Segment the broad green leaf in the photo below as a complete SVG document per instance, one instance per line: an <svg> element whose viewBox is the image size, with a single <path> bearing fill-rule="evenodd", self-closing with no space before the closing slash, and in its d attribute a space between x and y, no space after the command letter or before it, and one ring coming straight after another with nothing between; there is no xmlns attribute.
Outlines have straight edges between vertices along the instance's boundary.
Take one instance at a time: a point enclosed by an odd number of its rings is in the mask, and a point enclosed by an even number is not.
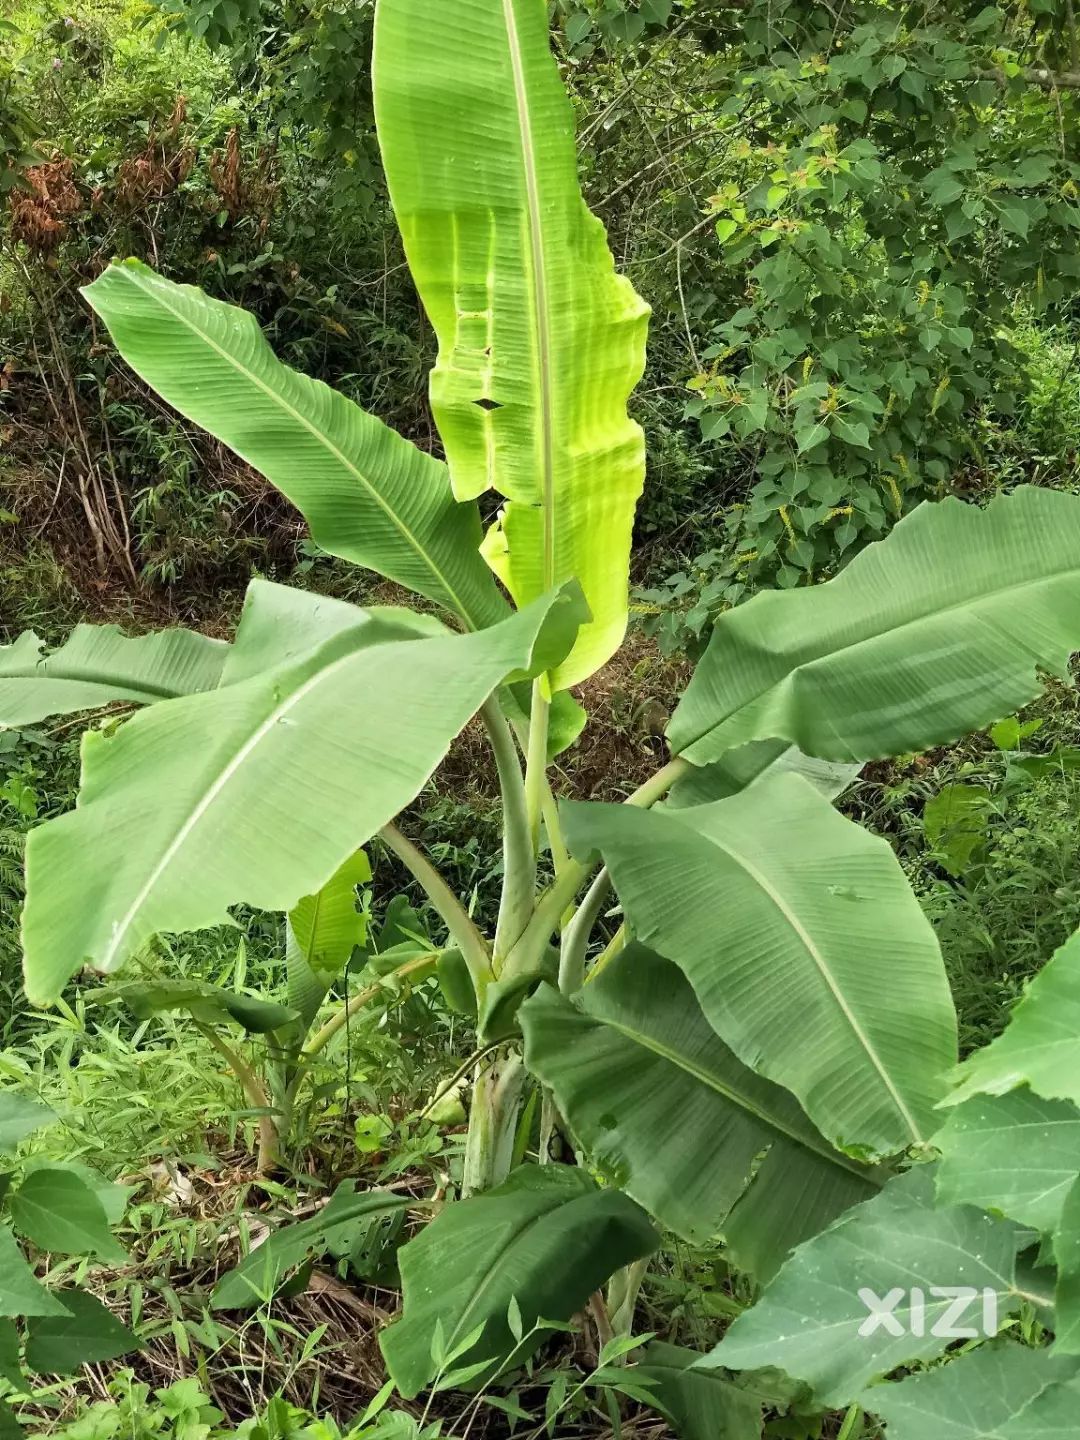
<svg viewBox="0 0 1080 1440"><path fill-rule="evenodd" d="M810 1385L822 1408L835 1408L858 1399L867 1384L901 1366L940 1355L951 1341L932 1332L953 1300L934 1291L962 1285L981 1292L970 1314L956 1322L979 1331L982 1320L981 1291L995 1296L998 1319L1004 1319L1024 1298L1017 1288L1015 1258L1020 1233L1011 1222L995 1219L971 1207L935 1209L933 1174L924 1165L892 1180L877 1196L841 1217L831 1228L797 1249L754 1306L737 1318L701 1366L739 1370L773 1366ZM880 1299L895 1298L890 1326L875 1320L873 1300L860 1290ZM922 1317L912 1321L913 1300Z"/></svg>
<svg viewBox="0 0 1080 1440"><path fill-rule="evenodd" d="M62 1254L92 1254L105 1261L123 1264L128 1256L113 1236L101 1200L79 1175L67 1169L43 1167L34 1169L10 1195L8 1205L13 1226L19 1234L43 1250Z"/></svg>
<svg viewBox="0 0 1080 1440"><path fill-rule="evenodd" d="M46 1156L28 1156L21 1164L22 1173L27 1176L41 1169L67 1170L79 1177L98 1199L111 1226L115 1226L123 1219L130 1196L136 1186L110 1181L91 1166L80 1161L66 1160L56 1160Z"/></svg>
<svg viewBox="0 0 1080 1440"><path fill-rule="evenodd" d="M18 1329L11 1318L3 1317L0 1321L0 1377L6 1380L18 1391L23 1391L26 1387L26 1381L22 1370L20 1356L21 1341Z"/></svg>
<svg viewBox="0 0 1080 1440"><path fill-rule="evenodd" d="M1074 1177L1061 1205L1057 1231L1053 1238L1053 1253L1057 1268L1057 1281L1055 1293L1055 1352L1069 1355L1080 1355L1080 1173Z"/></svg>
<svg viewBox="0 0 1080 1440"><path fill-rule="evenodd" d="M77 809L31 831L27 848L27 900L22 917L26 990L34 1002L48 1003L83 962L105 973L116 969L156 933L185 931L226 923L230 904L286 911L327 882L339 866L418 793L468 719L509 674L550 667L550 656L566 652L580 615L579 603L568 589L483 632L355 646L346 631L291 666L208 693L140 711L112 734L91 733L84 742L82 788Z"/></svg>
<svg viewBox="0 0 1080 1440"><path fill-rule="evenodd" d="M583 1170L561 1165L518 1168L503 1186L448 1206L399 1252L403 1297L403 1317L379 1336L389 1372L406 1399L417 1394L441 1368L432 1357L441 1334L443 1352L451 1356L478 1329L478 1338L453 1360L453 1367L483 1365L480 1373L491 1379L512 1360L522 1360L540 1341L531 1329L540 1321L565 1322L583 1306L593 1291L618 1269L655 1251L660 1239L642 1210L619 1191L598 1189ZM519 1343L506 1319L510 1301L515 1299L525 1332Z"/></svg>
<svg viewBox="0 0 1080 1440"><path fill-rule="evenodd" d="M344 863L317 893L303 898L287 916L286 937L286 956L289 1002L307 1024L311 1023L334 977L344 969L356 947L364 943L367 922L359 909L357 887L371 880L371 869L365 851L359 850Z"/></svg>
<svg viewBox="0 0 1080 1440"><path fill-rule="evenodd" d="M1077 1429L1077 1414L1080 1407L1080 1382L1074 1381L1050 1386L1001 1429L1000 1440L1075 1440Z"/></svg>
<svg viewBox="0 0 1080 1440"><path fill-rule="evenodd" d="M210 1025L233 1020L249 1033L264 1034L289 1024L298 1018L297 1010L281 1004L237 993L201 981L163 979L121 985L105 994L123 1001L139 1019L147 1019L156 1014L183 1010L199 1021Z"/></svg>
<svg viewBox="0 0 1080 1440"><path fill-rule="evenodd" d="M56 1117L52 1109L30 1094L12 1090L2 1090L0 1094L0 1151L12 1151L27 1136L55 1121Z"/></svg>
<svg viewBox="0 0 1080 1440"><path fill-rule="evenodd" d="M346 636L355 648L396 640L445 635L448 629L434 616L398 607L364 607L256 577L249 582L235 639L229 650L221 675L221 685L234 684L303 659L332 638Z"/></svg>
<svg viewBox="0 0 1080 1440"><path fill-rule="evenodd" d="M11 1407L6 1400L0 1400L0 1440L25 1440L26 1432ZM26 1388L24 1385L20 1385L20 1389Z"/></svg>
<svg viewBox="0 0 1080 1440"><path fill-rule="evenodd" d="M943 1154L938 1171L938 1199L941 1204L971 1204L1003 1214L1043 1232L1056 1228L1067 1192L1080 1171L1080 1110L1070 1103L1042 1098L1023 1088L1000 1097L974 1096L951 1111L945 1125L932 1141Z"/></svg>
<svg viewBox="0 0 1080 1440"><path fill-rule="evenodd" d="M627 1374L637 1383L644 1383L656 1398L682 1440L761 1440L761 1404L753 1395L716 1372L692 1368L700 1357L696 1352L662 1342L654 1342L643 1350L638 1361Z"/></svg>
<svg viewBox="0 0 1080 1440"><path fill-rule="evenodd" d="M217 438L264 475L306 516L314 540L323 550L369 568L447 607L476 629L497 622L506 609L479 554L481 531L476 506L455 502L444 466L337 392L278 361L252 314L208 297L196 288L175 284L134 260L110 267L82 293L104 321L123 358L170 405Z"/></svg>
<svg viewBox="0 0 1080 1440"><path fill-rule="evenodd" d="M729 753L709 765L690 768L678 778L665 803L674 808L712 802L738 793L768 775L791 772L801 775L829 800L835 799L855 780L862 766L823 761L802 754L797 748L782 741L755 741Z"/></svg>
<svg viewBox="0 0 1080 1440"><path fill-rule="evenodd" d="M413 1203L411 1197L398 1195L383 1190L355 1191L354 1182L345 1180L337 1189L326 1206L311 1218L276 1230L218 1282L212 1294L211 1303L214 1309L233 1309L254 1306L270 1298L279 1287L286 1274L313 1256L317 1258L331 1248L336 1237L359 1220L399 1211Z"/></svg>
<svg viewBox="0 0 1080 1440"><path fill-rule="evenodd" d="M230 647L225 642L178 628L135 638L125 636L116 625L95 626L79 624L62 647L49 651L32 631L26 631L9 646L0 646L0 727L27 726L51 716L97 708L115 702L143 704L209 690L217 685Z"/></svg>
<svg viewBox="0 0 1080 1440"><path fill-rule="evenodd" d="M705 654L668 726L671 748L699 766L715 761L727 750L758 739L783 738L818 758L852 762L929 747L983 727L1030 701L1041 690L1040 670L1065 677L1070 655L1080 644L1080 497L1065 493L1024 486L982 508L953 499L920 506L896 525L885 540L867 547L831 582L807 588L766 592L720 616Z"/></svg>
<svg viewBox="0 0 1080 1440"><path fill-rule="evenodd" d="M782 1191L770 1213L780 1227L756 1243L753 1270L760 1280L773 1273L794 1245L825 1228L840 1212L876 1193L874 1175L825 1143L789 1093L747 1069L710 1028L687 981L677 967L633 941L593 980L586 982L574 1005L547 985L520 1008L527 1065L554 1094L559 1109L593 1164L666 1226L691 1242L705 1242L723 1229L730 1214L736 1236L742 1224L760 1222L765 1189ZM736 1244L736 1262L746 1263Z"/></svg>
<svg viewBox="0 0 1080 1440"><path fill-rule="evenodd" d="M0 1316L65 1315L65 1308L55 1296L39 1283L7 1225L0 1225Z"/></svg>
<svg viewBox="0 0 1080 1440"><path fill-rule="evenodd" d="M1014 1434L1012 1423L1028 1414L1033 1402L1051 1387L1071 1379L1077 1368L1075 1363L1050 1356L1049 1352L1015 1344L1003 1342L982 1345L932 1370L911 1375L898 1382L870 1387L861 1398L864 1407L886 1422L888 1440L992 1440L1006 1440Z"/></svg>
<svg viewBox="0 0 1080 1440"><path fill-rule="evenodd" d="M953 1105L979 1093L1000 1095L1026 1084L1038 1094L1050 1099L1070 1100L1080 1106L1080 931L1067 940L1034 979L1017 1005L1003 1034L970 1056L958 1071L959 1083L943 1103Z"/></svg>
<svg viewBox="0 0 1080 1440"><path fill-rule="evenodd" d="M70 1289L59 1293L65 1308L65 1315L51 1315L31 1320L27 1328L26 1361L28 1368L39 1373L73 1374L85 1364L106 1362L140 1348L140 1340L108 1308L92 1295L80 1290Z"/></svg>
<svg viewBox="0 0 1080 1440"><path fill-rule="evenodd" d="M373 83L381 157L412 275L440 344L430 395L457 497L467 500L494 488L508 502L484 541L484 556L520 606L572 576L580 581L593 616L552 681L561 689L585 679L614 653L623 638L628 612L628 568L634 510L645 476L643 432L627 415L627 399L643 372L648 309L627 280L616 275L601 223L588 212L579 189L571 107L549 48L545 0L381 0L376 10Z"/></svg>
<svg viewBox="0 0 1080 1440"><path fill-rule="evenodd" d="M955 1017L937 942L888 844L839 815L806 780L783 774L766 777L738 795L707 805L653 812L628 806L574 804L566 807L568 843L579 858L598 851L608 866L633 936L679 965L694 988L708 1023L746 1065L794 1093L809 1117L835 1147L864 1159L892 1154L927 1139L936 1127L933 1109L956 1052Z"/></svg>

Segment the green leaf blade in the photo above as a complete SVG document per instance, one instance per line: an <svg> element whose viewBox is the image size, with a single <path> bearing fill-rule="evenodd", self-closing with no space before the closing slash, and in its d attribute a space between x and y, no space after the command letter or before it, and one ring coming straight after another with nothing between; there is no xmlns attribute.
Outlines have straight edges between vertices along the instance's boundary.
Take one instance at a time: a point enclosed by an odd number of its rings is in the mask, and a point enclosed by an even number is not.
<svg viewBox="0 0 1080 1440"><path fill-rule="evenodd" d="M444 466L335 391L279 362L251 314L210 298L194 287L174 284L136 261L110 266L83 294L106 324L123 358L172 406L221 441L270 480L306 516L315 542L326 551L374 570L452 610L476 629L499 621L506 609L478 552L481 535L476 507L454 502Z"/></svg>
<svg viewBox="0 0 1080 1440"><path fill-rule="evenodd" d="M531 670L570 645L580 614L579 601L565 593L543 600L486 631L364 645L341 633L297 663L212 692L141 711L110 735L91 734L84 745L83 784L77 809L32 830L27 847L27 900L23 915L24 969L28 996L47 1004L83 962L110 973L152 936L228 923L228 906L244 902L264 910L288 910L324 884L341 864L415 796L445 755L454 736L507 676Z"/></svg>
<svg viewBox="0 0 1080 1440"><path fill-rule="evenodd" d="M512 1358L522 1358L540 1342L531 1328L541 1321L566 1322L615 1270L655 1251L660 1238L637 1205L617 1191L598 1189L583 1171L564 1166L522 1167L501 1187L448 1206L399 1252L404 1298L403 1317L379 1336L386 1365L406 1399L416 1395L440 1369L432 1356L440 1333L447 1355L469 1342L463 1353L454 1357L453 1367L479 1365L490 1378ZM507 1320L510 1299L515 1298L526 1334L519 1343Z"/></svg>
<svg viewBox="0 0 1080 1440"><path fill-rule="evenodd" d="M946 743L1018 709L1040 692L1040 669L1063 677L1080 639L1080 499L1067 493L1022 487L981 509L954 499L920 506L896 525L886 540L866 547L835 580L805 590L765 593L719 617L710 644L668 726L671 747L697 765L707 765L735 746L762 739L787 739L807 754L835 761L856 762Z"/></svg>
<svg viewBox="0 0 1080 1440"><path fill-rule="evenodd" d="M546 985L520 1009L527 1066L551 1089L569 1125L594 1165L667 1227L694 1244L704 1242L731 1225L737 1260L745 1262L738 1241L752 1221L751 1268L758 1280L769 1278L794 1245L825 1228L839 1213L876 1193L874 1173L830 1149L789 1093L745 1068L710 1028L687 981L677 967L633 941L580 992L580 1010ZM773 1206L763 1193L774 1186L782 1192ZM765 1175L760 1164L766 1153L773 1161Z"/></svg>
<svg viewBox="0 0 1080 1440"><path fill-rule="evenodd" d="M59 1254L92 1254L105 1261L124 1263L128 1256L112 1235L103 1205L95 1193L78 1174L66 1169L42 1167L33 1170L10 1196L9 1207L13 1224L18 1232L41 1249Z"/></svg>
<svg viewBox="0 0 1080 1440"><path fill-rule="evenodd" d="M633 935L683 969L712 1028L745 1064L790 1091L834 1147L865 1160L889 1155L926 1140L937 1126L934 1109L956 1055L956 1019L936 939L888 845L840 816L808 782L791 774L767 776L736 796L707 805L652 812L625 806L569 805L567 809L567 842L579 857L599 851L611 873Z"/></svg>
<svg viewBox="0 0 1080 1440"><path fill-rule="evenodd" d="M16 727L34 724L51 716L93 709L117 702L146 704L212 689L218 684L230 648L225 642L183 629L171 629L140 637L127 637L114 625L98 626L79 624L62 647L49 651L32 631L26 631L9 646L0 646L0 726Z"/></svg>
<svg viewBox="0 0 1080 1440"><path fill-rule="evenodd" d="M634 509L644 483L644 442L640 427L627 416L627 400L643 371L648 308L625 279L616 275L602 225L585 207L578 182L571 108L549 47L547 10L539 0L464 0L452 8L437 0L381 0L376 12L373 81L380 146L391 197L414 279L440 344L430 394L457 496L470 499L494 487L507 503L485 541L483 554L520 606L572 576L580 581L593 616L552 681L560 689L586 678L618 649L628 615L628 569Z"/></svg>
<svg viewBox="0 0 1080 1440"><path fill-rule="evenodd" d="M934 1178L922 1167L895 1178L873 1199L847 1213L828 1230L798 1249L752 1308L738 1317L702 1365L740 1370L774 1366L812 1386L816 1400L826 1409L857 1401L869 1383L903 1365L929 1360L945 1351L950 1339L932 1332L952 1298L931 1293L935 1287L965 1286L994 1294L999 1321L1021 1302L1016 1285L1015 1256L1020 1232L1008 1221L996 1220L970 1207L934 1209ZM892 1313L896 1327L867 1323L873 1312L861 1289L883 1299L894 1289L901 1293ZM920 1291L925 1309L922 1324L912 1323L914 1291ZM979 1308L963 1323L979 1327Z"/></svg>
<svg viewBox="0 0 1080 1440"><path fill-rule="evenodd" d="M356 1192L352 1181L345 1181L338 1188L325 1207L310 1219L279 1228L217 1282L211 1297L211 1305L218 1310L246 1308L266 1301L273 1295L288 1272L310 1257L318 1258L332 1246L337 1236L360 1220L398 1212L413 1203L410 1198L379 1190Z"/></svg>

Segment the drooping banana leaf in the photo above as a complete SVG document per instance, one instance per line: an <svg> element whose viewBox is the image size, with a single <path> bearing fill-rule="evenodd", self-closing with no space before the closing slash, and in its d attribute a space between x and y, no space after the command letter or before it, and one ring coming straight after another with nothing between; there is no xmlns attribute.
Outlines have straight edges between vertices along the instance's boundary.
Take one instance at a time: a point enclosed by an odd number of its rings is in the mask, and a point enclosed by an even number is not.
<svg viewBox="0 0 1080 1440"><path fill-rule="evenodd" d="M937 941L889 845L843 817L801 776L780 774L761 779L744 792L709 805L652 811L617 805L572 804L565 807L567 841L578 858L599 852L608 866L632 935L683 969L711 1026L746 1065L794 1093L810 1118L836 1148L865 1160L888 1156L927 1139L939 1125L933 1110L956 1054L956 1019Z"/></svg>
<svg viewBox="0 0 1080 1440"><path fill-rule="evenodd" d="M363 944L366 934L366 920L358 908L357 887L371 880L371 868L365 851L359 850L342 865L319 891L302 899L288 915L286 926L287 1001L301 1016L306 1025L311 1024L334 978L343 970L356 946Z"/></svg>
<svg viewBox="0 0 1080 1440"><path fill-rule="evenodd" d="M231 1020L251 1034L264 1034L288 1025L298 1017L295 1008L228 990L199 980L162 978L122 985L108 994L126 1003L138 1019L146 1019L160 1013L183 1011L202 1023L215 1024Z"/></svg>
<svg viewBox="0 0 1080 1440"><path fill-rule="evenodd" d="M501 1187L447 1206L399 1252L403 1294L403 1317L380 1334L380 1343L390 1374L406 1399L414 1396L441 1371L477 1366L488 1379L532 1352L544 1336L537 1322L565 1322L586 1303L590 1295L618 1269L656 1250L660 1239L644 1212L620 1191L599 1189L583 1170L561 1165L519 1167ZM507 1315L516 1306L519 1326L516 1335Z"/></svg>
<svg viewBox="0 0 1080 1440"><path fill-rule="evenodd" d="M1040 670L1064 677L1071 653L1080 646L1080 496L1022 486L983 509L954 499L920 506L896 525L886 539L867 547L832 581L812 588L764 593L719 617L707 650L668 726L672 749L699 766L715 761L726 751L755 740L784 738L809 755L836 761L858 762L947 742L1017 710L1041 690Z"/></svg>
<svg viewBox="0 0 1080 1440"><path fill-rule="evenodd" d="M440 345L430 393L456 496L464 500L494 488L508 503L484 542L484 555L520 606L571 576L579 578L594 618L552 680L557 689L583 680L615 652L627 619L629 555L634 508L644 480L644 441L639 427L627 418L627 399L643 371L648 309L614 267L601 223L588 212L579 190L571 109L549 47L546 0L381 0L376 10L373 83L380 147L392 201L413 276Z"/></svg>
<svg viewBox="0 0 1080 1440"><path fill-rule="evenodd" d="M126 637L116 625L98 626L79 624L62 646L50 652L32 631L23 632L10 646L0 646L0 728L31 725L50 716L88 710L116 702L145 704L213 689L218 684L231 647L225 642L183 629L171 629L140 637Z"/></svg>
<svg viewBox="0 0 1080 1440"><path fill-rule="evenodd" d="M350 648L342 634L297 663L218 690L141 711L110 735L91 733L84 742L82 788L77 809L32 830L27 847L27 899L23 914L24 966L27 993L37 1002L49 1002L81 964L111 972L156 933L192 930L227 922L230 904L287 911L320 888L350 855L416 795L445 754L452 739L497 686L513 674L544 669L571 644L580 615L579 601L564 590L486 631Z"/></svg>
<svg viewBox="0 0 1080 1440"><path fill-rule="evenodd" d="M880 1182L865 1167L833 1150L808 1120L791 1094L745 1067L711 1029L679 968L633 941L570 1002L547 985L520 1008L527 1066L551 1089L561 1112L592 1164L664 1224L689 1241L703 1243L731 1225L736 1263L767 1280L794 1246L823 1229L845 1209L872 1196ZM764 1191L778 1189L775 1206L764 1203ZM746 1238L749 1255L737 1243Z"/></svg>
<svg viewBox="0 0 1080 1440"><path fill-rule="evenodd" d="M328 552L367 567L439 603L476 629L497 622L507 610L478 551L482 533L476 506L455 501L444 466L333 389L286 366L276 358L252 314L210 298L194 287L174 284L135 260L110 266L83 294L103 319L122 356L170 405L220 440L270 480L306 516L314 541Z"/></svg>
<svg viewBox="0 0 1080 1440"><path fill-rule="evenodd" d="M289 1272L309 1257L322 1256L346 1230L377 1216L392 1214L410 1206L411 1197L377 1189L357 1191L351 1179L340 1184L324 1208L308 1219L280 1227L219 1280L210 1300L214 1309L223 1310L254 1306L269 1299Z"/></svg>

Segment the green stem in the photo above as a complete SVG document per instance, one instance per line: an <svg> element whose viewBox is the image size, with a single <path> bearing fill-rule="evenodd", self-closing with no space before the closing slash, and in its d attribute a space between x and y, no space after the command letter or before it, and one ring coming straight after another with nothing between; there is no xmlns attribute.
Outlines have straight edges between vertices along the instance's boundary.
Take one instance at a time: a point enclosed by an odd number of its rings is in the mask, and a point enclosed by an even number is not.
<svg viewBox="0 0 1080 1440"><path fill-rule="evenodd" d="M497 976L503 958L523 931L531 912L536 883L536 851L534 847L523 779L516 746L509 724L495 696L487 701L481 712L490 740L499 778L503 815L503 884L494 944L493 971Z"/></svg>
<svg viewBox="0 0 1080 1440"><path fill-rule="evenodd" d="M391 822L379 830L380 837L420 884L460 950L468 967L479 1002L493 975L490 956L487 945L479 931L443 878L424 854Z"/></svg>
<svg viewBox="0 0 1080 1440"><path fill-rule="evenodd" d="M617 1338L628 1338L632 1333L634 1315L641 1286L651 1258L645 1257L618 1271L609 1282L607 1297L607 1308L613 1333Z"/></svg>
<svg viewBox="0 0 1080 1440"><path fill-rule="evenodd" d="M550 703L543 692L539 676L533 683L526 759L525 794L531 844L535 856L539 851L541 817L546 786L547 756Z"/></svg>
<svg viewBox="0 0 1080 1440"><path fill-rule="evenodd" d="M602 867L594 879L576 912L563 929L559 971L559 987L563 994L572 994L580 988L584 980L589 937L611 891L611 880L607 867Z"/></svg>
<svg viewBox="0 0 1080 1440"><path fill-rule="evenodd" d="M665 795L678 779L691 768L690 763L680 756L674 756L664 766L634 791L623 803L640 808L649 808Z"/></svg>
<svg viewBox="0 0 1080 1440"><path fill-rule="evenodd" d="M414 958L387 974L380 983L366 987L355 994L329 1018L303 1048L301 1058L306 1061L313 1059L347 1023L353 1015L386 989L385 982L392 978L404 978L416 971L430 967L432 954Z"/></svg>
<svg viewBox="0 0 1080 1440"><path fill-rule="evenodd" d="M279 1158L279 1135L270 1112L271 1106L264 1087L256 1074L239 1053L218 1036L212 1026L193 1019L194 1025L226 1062L240 1086L251 1109L258 1111L259 1147L257 1162L258 1174L265 1175L276 1168Z"/></svg>
<svg viewBox="0 0 1080 1440"><path fill-rule="evenodd" d="M560 872L569 858L563 837L556 802L546 770L543 777L541 801L542 816L556 873ZM515 720L512 724L512 731L523 755L528 754L528 732L526 727Z"/></svg>
<svg viewBox="0 0 1080 1440"><path fill-rule="evenodd" d="M840 1431L836 1440L856 1440L857 1431L861 1434L863 1413L861 1406L857 1403L853 1403L847 1411Z"/></svg>
<svg viewBox="0 0 1080 1440"><path fill-rule="evenodd" d="M559 926L563 916L594 867L571 858L563 871L536 904L532 918L503 965L503 975L508 976L527 973L537 967L550 937ZM679 757L675 757L622 802L640 808L648 808L657 802L689 767L689 763Z"/></svg>

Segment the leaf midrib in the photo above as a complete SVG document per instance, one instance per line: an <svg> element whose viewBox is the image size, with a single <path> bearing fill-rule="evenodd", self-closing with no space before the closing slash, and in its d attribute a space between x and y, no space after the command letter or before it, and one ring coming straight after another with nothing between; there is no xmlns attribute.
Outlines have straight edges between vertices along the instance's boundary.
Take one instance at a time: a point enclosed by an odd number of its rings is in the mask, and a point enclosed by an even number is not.
<svg viewBox="0 0 1080 1440"><path fill-rule="evenodd" d="M537 380L540 403L541 443L541 483L543 514L543 591L550 589L555 583L554 548L554 454L551 341L546 279L546 261L540 200L540 190L523 57L512 0L503 0L503 12L513 78L525 183L529 236L529 275L535 328Z"/></svg>

